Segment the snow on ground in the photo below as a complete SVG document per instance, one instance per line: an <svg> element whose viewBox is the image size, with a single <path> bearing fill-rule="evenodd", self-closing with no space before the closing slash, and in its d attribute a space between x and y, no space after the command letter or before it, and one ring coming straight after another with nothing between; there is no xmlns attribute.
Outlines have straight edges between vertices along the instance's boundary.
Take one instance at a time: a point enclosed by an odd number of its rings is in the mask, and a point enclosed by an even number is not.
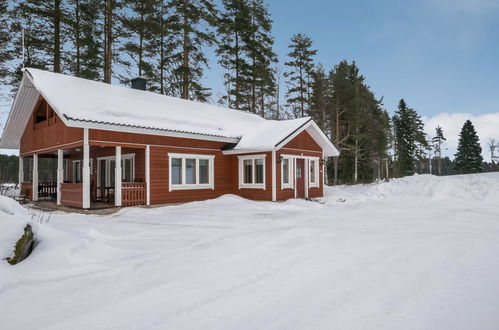
<svg viewBox="0 0 499 330"><path fill-rule="evenodd" d="M37 233L40 238L32 257L14 267L0 261L0 328L6 329L499 329L499 173L448 177L415 176L378 184L331 188L326 204L294 200L283 203L254 202L233 196L225 196L214 200L153 209L129 208L109 216L52 213L49 223L38 225ZM2 231L5 214L12 213L14 217L27 216L22 209L12 207L12 212L2 211L11 204L0 198ZM6 241L0 240L2 252Z"/></svg>

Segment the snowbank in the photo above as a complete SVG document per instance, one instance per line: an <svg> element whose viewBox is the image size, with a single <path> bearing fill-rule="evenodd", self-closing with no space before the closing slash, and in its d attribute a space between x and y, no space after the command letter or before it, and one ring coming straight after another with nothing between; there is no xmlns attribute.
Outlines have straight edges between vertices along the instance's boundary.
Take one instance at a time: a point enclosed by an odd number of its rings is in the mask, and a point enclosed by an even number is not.
<svg viewBox="0 0 499 330"><path fill-rule="evenodd" d="M410 199L423 201L424 200L453 200L483 202L499 202L499 173L483 173L479 174L447 176L443 177L431 175L416 175L373 184L329 187L326 187L326 194L329 203L342 202L356 202L382 199L389 200Z"/></svg>
<svg viewBox="0 0 499 330"><path fill-rule="evenodd" d="M294 200L281 203L257 202L230 195L212 200L158 208L127 208L115 214L106 216L54 213L49 221L38 226L39 241L32 255L14 268L0 262L0 324L2 329L133 329L394 329L497 329L499 318L497 311L499 292L499 174L494 174L449 177L415 176L372 185L334 187L328 190L330 202L325 204ZM17 236L26 221L27 213L12 201L4 198L0 202L0 235L5 227ZM346 198L346 203L335 203L338 198Z"/></svg>
<svg viewBox="0 0 499 330"><path fill-rule="evenodd" d="M13 250L16 242L24 232L24 227L29 220L29 216L25 208L21 206L14 200L4 196L0 196L0 264L4 263L2 259L8 257Z"/></svg>

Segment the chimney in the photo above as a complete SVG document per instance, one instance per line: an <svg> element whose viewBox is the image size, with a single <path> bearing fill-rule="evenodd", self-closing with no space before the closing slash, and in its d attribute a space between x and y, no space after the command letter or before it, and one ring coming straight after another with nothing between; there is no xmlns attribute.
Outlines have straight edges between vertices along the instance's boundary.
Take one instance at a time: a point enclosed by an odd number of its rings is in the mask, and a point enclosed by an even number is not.
<svg viewBox="0 0 499 330"><path fill-rule="evenodd" d="M146 84L147 80L144 78L140 76L132 79L131 80L131 87L134 89L142 90L145 91L146 89Z"/></svg>

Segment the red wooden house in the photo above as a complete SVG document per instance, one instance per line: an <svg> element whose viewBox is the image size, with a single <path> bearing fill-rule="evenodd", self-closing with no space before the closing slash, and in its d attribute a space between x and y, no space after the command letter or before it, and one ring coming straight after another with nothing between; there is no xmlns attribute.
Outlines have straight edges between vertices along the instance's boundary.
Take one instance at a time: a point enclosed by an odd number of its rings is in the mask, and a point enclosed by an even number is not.
<svg viewBox="0 0 499 330"><path fill-rule="evenodd" d="M53 197L58 204L86 209L110 204L116 206L161 204L184 202L213 198L226 194L233 194L256 200L278 201L293 198L314 198L323 196L324 176L323 164L326 157L338 155L338 151L315 123L309 118L279 121L267 120L250 113L170 97L135 88L127 88L34 69L26 68L0 141L0 148L20 150L20 181L24 190L34 202L42 197ZM41 157L52 158L57 168L56 182L39 182L38 164ZM135 85L144 86L143 82L136 80Z"/></svg>

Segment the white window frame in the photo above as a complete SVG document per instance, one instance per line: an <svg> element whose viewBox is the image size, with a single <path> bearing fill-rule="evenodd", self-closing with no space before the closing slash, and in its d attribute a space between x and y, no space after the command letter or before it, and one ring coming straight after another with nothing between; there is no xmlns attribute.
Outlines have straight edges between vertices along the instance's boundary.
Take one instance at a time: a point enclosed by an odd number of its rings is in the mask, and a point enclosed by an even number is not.
<svg viewBox="0 0 499 330"><path fill-rule="evenodd" d="M308 163L309 161L308 168L308 184L309 188L316 188L320 187L320 180L319 182L320 174L320 166L319 157L308 157ZM315 171L313 179L311 175L311 163L315 163Z"/></svg>
<svg viewBox="0 0 499 330"><path fill-rule="evenodd" d="M183 190L206 189L210 189L214 190L214 161L215 155L199 154L168 153L168 173L169 191L176 190ZM182 184L172 184L172 158L181 158L182 174ZM195 159L196 180L196 184L186 184L186 159ZM208 178L209 182L206 184L199 184L199 160L209 160L209 173Z"/></svg>
<svg viewBox="0 0 499 330"><path fill-rule="evenodd" d="M266 154L260 154L256 155L252 155L238 156L239 162L239 189L261 189L266 190ZM255 162L260 159L263 160L263 183L244 183L244 160L253 160L253 173L252 177L254 182L256 178L256 167Z"/></svg>
<svg viewBox="0 0 499 330"><path fill-rule="evenodd" d="M82 181L81 172L82 168L81 167L82 161L80 160L73 160L72 163L72 182L75 183L81 183ZM79 170L77 173L75 164L79 163ZM79 180L77 180L77 177L79 177Z"/></svg>
<svg viewBox="0 0 499 330"><path fill-rule="evenodd" d="M110 186L111 178L111 171L115 171L115 168L111 168L111 160L115 160L116 156L114 154L113 156L97 157L97 186L100 187L106 186ZM135 153L126 154L121 156L121 160L122 178L124 177L124 173L125 169L123 165L125 159L132 159L132 179L131 183L135 181ZM104 185L101 184L101 178L100 174L103 169L101 167L101 160L105 160L105 168L106 174L110 175L105 175L106 181Z"/></svg>
<svg viewBox="0 0 499 330"><path fill-rule="evenodd" d="M294 157L281 155L280 157L281 169L281 190L286 189L294 189L294 179L295 181L294 174ZM288 160L288 183L284 183L284 174L283 176L284 170L284 160Z"/></svg>
<svg viewBox="0 0 499 330"><path fill-rule="evenodd" d="M69 180L69 159L63 159L63 182L68 182Z"/></svg>

